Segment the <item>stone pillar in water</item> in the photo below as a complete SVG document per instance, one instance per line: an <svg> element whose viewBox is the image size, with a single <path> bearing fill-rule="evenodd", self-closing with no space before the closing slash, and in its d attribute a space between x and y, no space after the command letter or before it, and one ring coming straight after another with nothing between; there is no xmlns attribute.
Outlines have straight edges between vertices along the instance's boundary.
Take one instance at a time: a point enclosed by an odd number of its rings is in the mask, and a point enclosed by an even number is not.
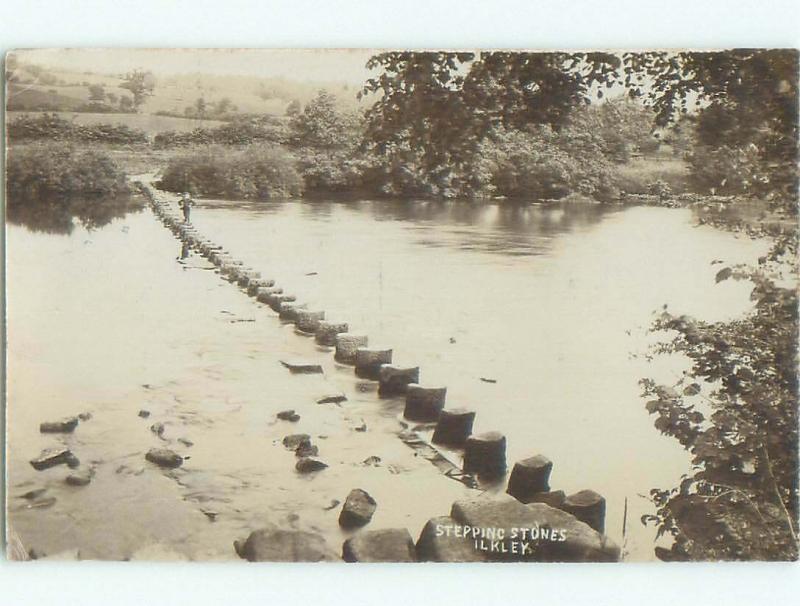
<svg viewBox="0 0 800 606"><path fill-rule="evenodd" d="M374 380L378 380L381 365L386 364L391 364L392 361L393 349L382 349L361 347L356 350L355 365L355 374L361 378Z"/></svg>
<svg viewBox="0 0 800 606"><path fill-rule="evenodd" d="M400 395L406 393L409 384L417 384L419 381L419 367L401 367L389 364L382 364L379 369L379 385L378 392L379 396L387 396Z"/></svg>
<svg viewBox="0 0 800 606"><path fill-rule="evenodd" d="M312 334L315 333L319 325L320 321L324 320L325 316L325 311L315 311L304 309L297 309L296 327L301 331Z"/></svg>
<svg viewBox="0 0 800 606"><path fill-rule="evenodd" d="M296 322L298 310L305 308L306 304L298 303L294 301L285 301L280 303L279 316L281 320L291 323Z"/></svg>
<svg viewBox="0 0 800 606"><path fill-rule="evenodd" d="M258 301L267 304L271 304L274 295L282 294L284 290L280 287L272 286L264 286L256 288L256 297Z"/></svg>
<svg viewBox="0 0 800 606"><path fill-rule="evenodd" d="M316 344L327 346L334 346L336 343L336 336L341 333L347 333L349 328L348 324L344 322L333 322L324 320L319 322L315 335Z"/></svg>
<svg viewBox="0 0 800 606"><path fill-rule="evenodd" d="M463 447L467 439L472 433L476 412L462 408L455 409L445 409L441 411L438 420L432 439L434 443L440 444L453 447Z"/></svg>
<svg viewBox="0 0 800 606"><path fill-rule="evenodd" d="M584 522L598 532L604 534L604 528L606 504L604 497L591 490L582 490L577 493L567 496L563 504L562 509L573 515L578 519Z"/></svg>
<svg viewBox="0 0 800 606"><path fill-rule="evenodd" d="M433 422L437 420L445 404L446 394L446 387L427 387L416 384L408 384L406 394L406 400L404 412L404 417L410 420L422 422Z"/></svg>
<svg viewBox="0 0 800 606"><path fill-rule="evenodd" d="M523 503L533 502L534 495L550 491L549 478L553 465L552 461L540 454L515 463L509 479L507 493Z"/></svg>
<svg viewBox="0 0 800 606"><path fill-rule="evenodd" d="M364 348L368 346L368 336L342 333L335 335L335 344L336 350L334 358L337 362L348 364L354 364L356 359L356 352L358 348Z"/></svg>
<svg viewBox="0 0 800 606"><path fill-rule="evenodd" d="M278 313L281 311L281 307L282 303L295 302L297 298L293 295L282 293L281 294L273 295L270 300L269 304L272 310Z"/></svg>
<svg viewBox="0 0 800 606"><path fill-rule="evenodd" d="M274 285L274 281L269 279L259 278L250 279L247 286L247 292L249 296L254 297L258 296L259 289L264 288L269 288Z"/></svg>
<svg viewBox="0 0 800 606"><path fill-rule="evenodd" d="M466 440L465 447L463 471L469 473L473 473L488 478L495 478L503 475L506 470L506 439L504 435L498 432L488 432L471 436Z"/></svg>

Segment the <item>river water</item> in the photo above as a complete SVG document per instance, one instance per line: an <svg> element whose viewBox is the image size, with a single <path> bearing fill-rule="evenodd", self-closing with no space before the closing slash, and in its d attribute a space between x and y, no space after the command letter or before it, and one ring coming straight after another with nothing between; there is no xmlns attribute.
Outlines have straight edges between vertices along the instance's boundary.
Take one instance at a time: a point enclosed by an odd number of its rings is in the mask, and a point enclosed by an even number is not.
<svg viewBox="0 0 800 606"><path fill-rule="evenodd" d="M406 526L415 537L429 517L446 514L452 501L472 491L444 476L397 439L402 400L383 400L308 339L281 325L274 314L222 280L195 254L181 261L178 243L147 210L86 228L76 224L69 234L35 231L31 222L7 226L9 521L26 544L49 554L78 547L82 557L230 559L232 540L267 522L321 532L336 551L343 539L332 503L357 486L368 490L379 503L372 527ZM499 430L507 436L509 463L541 452L554 461L551 488L571 492L590 487L607 497L607 530L632 560L652 559L654 530L642 527L638 518L651 510L645 497L651 488L674 486L688 469L688 457L675 441L658 435L639 395L638 379L646 376L674 384L686 364L681 358L649 361L642 355L655 338L646 331L661 306L707 320L731 319L750 309L748 285L731 281L714 284L720 263L754 262L768 244L696 224L689 210L563 204L523 206L448 202L320 201L247 202L204 200L192 212L198 230L311 306L369 336L372 345L393 347L395 363L421 366L421 383L448 386L448 407L467 406L477 410L476 431ZM42 449L60 443L68 445L96 475L84 489L63 485L64 468L35 473L27 462ZM293 473L294 455L280 445L281 436L300 431L311 434L329 468L309 479ZM143 463L143 452L164 444L190 457L182 469L164 474ZM94 415L72 435L57 438L37 433L40 421L86 411ZM323 362L325 376L291 377L278 361L290 353ZM302 417L297 425L274 421L275 412L294 407ZM317 397L336 391L349 397L341 406L315 404ZM18 494L43 486L53 500L27 501ZM152 422L165 422L164 440L148 430ZM622 541L623 509L628 499L627 537ZM377 467L361 463L369 455L381 458ZM141 407L152 413L147 420L136 416Z"/></svg>

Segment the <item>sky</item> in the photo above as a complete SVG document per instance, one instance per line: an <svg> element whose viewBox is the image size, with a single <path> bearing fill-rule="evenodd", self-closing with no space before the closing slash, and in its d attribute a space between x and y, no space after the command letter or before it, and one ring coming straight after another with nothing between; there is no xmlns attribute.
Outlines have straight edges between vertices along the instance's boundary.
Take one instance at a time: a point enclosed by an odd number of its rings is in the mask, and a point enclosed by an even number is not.
<svg viewBox="0 0 800 606"><path fill-rule="evenodd" d="M242 75L272 78L283 78L303 82L345 82L349 84L362 84L371 75L365 65L370 56L377 51L368 49L121 49L50 49L20 50L18 54L19 60L71 71L117 74L137 69L149 70L158 75L201 73L220 75Z"/></svg>

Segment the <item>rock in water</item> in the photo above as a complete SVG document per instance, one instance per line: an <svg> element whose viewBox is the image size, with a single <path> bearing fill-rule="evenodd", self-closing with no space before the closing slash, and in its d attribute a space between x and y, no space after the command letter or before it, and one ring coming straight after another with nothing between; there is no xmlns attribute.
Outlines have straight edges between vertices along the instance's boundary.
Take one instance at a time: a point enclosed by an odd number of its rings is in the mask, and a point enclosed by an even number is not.
<svg viewBox="0 0 800 606"><path fill-rule="evenodd" d="M329 549L324 539L321 535L303 531L293 530L283 530L272 527L267 527L252 532L245 541L234 541L234 548L240 557L251 562L308 562L335 561L339 559L333 551Z"/></svg>
<svg viewBox="0 0 800 606"><path fill-rule="evenodd" d="M328 465L319 460L308 457L303 457L296 464L296 470L300 473L305 474L319 471L328 467Z"/></svg>
<svg viewBox="0 0 800 606"><path fill-rule="evenodd" d="M479 498L454 502L450 515L457 523L480 529L503 529L505 539L493 541L476 536L479 549L484 550L488 559L504 561L581 562L609 562L619 560L620 550L613 542L570 514L541 503L523 504L509 496L505 495L498 499ZM512 528L517 528L517 539L512 539ZM521 536L520 529L528 529L526 537Z"/></svg>
<svg viewBox="0 0 800 606"><path fill-rule="evenodd" d="M324 372L320 364L302 360L280 360L281 364L295 374L320 374Z"/></svg>
<svg viewBox="0 0 800 606"><path fill-rule="evenodd" d="M318 456L319 452L318 447L312 444L310 440L304 440L299 444L295 450L295 455L302 458L307 457L313 457Z"/></svg>
<svg viewBox="0 0 800 606"><path fill-rule="evenodd" d="M44 422L40 424L40 433L70 433L74 431L77 426L79 421L78 417L68 417L61 420L52 422Z"/></svg>
<svg viewBox="0 0 800 606"><path fill-rule="evenodd" d="M486 432L481 434L473 435L466 439L463 466L464 472L473 473L489 478L495 478L503 475L506 470L506 439L504 435L498 432Z"/></svg>
<svg viewBox="0 0 800 606"><path fill-rule="evenodd" d="M151 425L150 430L155 434L160 437L164 437L163 436L165 430L165 426L162 422L158 422Z"/></svg>
<svg viewBox="0 0 800 606"><path fill-rule="evenodd" d="M300 415L296 414L294 409L290 409L288 410L280 411L276 416L279 420L283 420L291 422L296 422L300 420Z"/></svg>
<svg viewBox="0 0 800 606"><path fill-rule="evenodd" d="M364 526L369 523L377 507L377 503L366 491L359 489L353 489L348 495L339 517L338 522L341 527L347 529L352 529Z"/></svg>
<svg viewBox="0 0 800 606"><path fill-rule="evenodd" d="M342 402L347 401L347 397L343 394L331 394L317 399L317 404L327 404L329 403L338 404Z"/></svg>
<svg viewBox="0 0 800 606"><path fill-rule="evenodd" d="M170 468L176 468L181 466L183 462L183 457L171 450L163 448L154 448L149 450L145 457L147 461L155 464L161 467Z"/></svg>
<svg viewBox="0 0 800 606"><path fill-rule="evenodd" d="M92 478L92 474L91 470L87 469L82 469L84 470L79 470L70 474L65 478L65 482L70 485L75 486L84 486L90 483Z"/></svg>
<svg viewBox="0 0 800 606"><path fill-rule="evenodd" d="M30 461L33 468L39 471L58 465L63 464L69 465L71 461L76 459L70 450L65 448L52 448L43 450L38 457Z"/></svg>
<svg viewBox="0 0 800 606"><path fill-rule="evenodd" d="M296 450L301 443L306 442L310 442L310 434L292 434L284 437L282 441L283 445L288 449L292 450Z"/></svg>
<svg viewBox="0 0 800 606"><path fill-rule="evenodd" d="M441 516L429 520L423 529L416 545L417 558L421 561L444 562L475 562L486 560L482 552L475 549L474 542L471 538L464 536L463 527L449 516ZM457 535L456 526L460 527Z"/></svg>
<svg viewBox="0 0 800 606"><path fill-rule="evenodd" d="M150 412L147 410L143 409L138 412L138 416L141 418L147 418L150 416Z"/></svg>
<svg viewBox="0 0 800 606"><path fill-rule="evenodd" d="M415 562L415 549L413 541L407 529L403 528L367 531L362 531L343 543L343 559L348 562Z"/></svg>

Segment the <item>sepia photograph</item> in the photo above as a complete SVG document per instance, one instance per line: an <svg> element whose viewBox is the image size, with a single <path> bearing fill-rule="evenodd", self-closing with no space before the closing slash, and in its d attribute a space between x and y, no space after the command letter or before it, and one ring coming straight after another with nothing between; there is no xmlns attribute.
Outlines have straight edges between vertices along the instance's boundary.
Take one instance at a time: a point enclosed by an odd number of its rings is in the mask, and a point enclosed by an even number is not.
<svg viewBox="0 0 800 606"><path fill-rule="evenodd" d="M798 544L798 50L789 48L550 50L464 49L209 48L21 48L5 55L5 549L8 560L71 560L233 562L575 563L797 561Z"/></svg>

